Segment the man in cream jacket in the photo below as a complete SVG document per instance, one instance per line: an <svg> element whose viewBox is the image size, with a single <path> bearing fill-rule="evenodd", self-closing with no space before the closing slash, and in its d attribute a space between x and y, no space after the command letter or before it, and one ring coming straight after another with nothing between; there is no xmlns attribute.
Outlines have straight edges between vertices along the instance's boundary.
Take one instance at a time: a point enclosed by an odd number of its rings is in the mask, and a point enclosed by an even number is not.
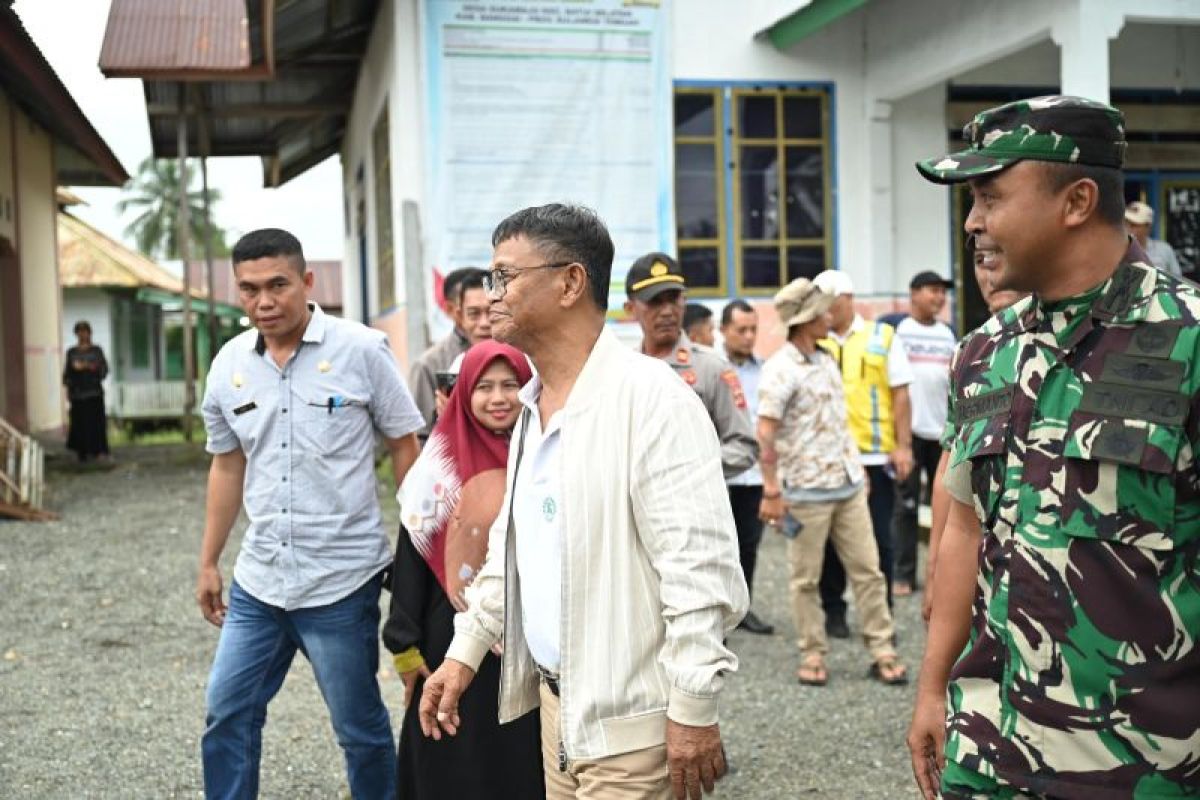
<svg viewBox="0 0 1200 800"><path fill-rule="evenodd" d="M500 224L493 235L494 257L488 281L493 336L527 352L538 374L520 393L525 409L510 445L506 501L490 533L488 558L468 593L469 610L455 617L456 634L443 663L424 684L419 711L426 736L454 735L461 723L457 704L488 648L503 645L499 713L502 724L539 707L548 798L700 798L726 770L718 723L718 701L726 676L737 669L737 658L722 642L748 609L748 593L738 562L735 528L723 480L718 438L699 398L665 363L629 350L604 325L614 246L602 221L589 209L555 204L518 211Z"/></svg>

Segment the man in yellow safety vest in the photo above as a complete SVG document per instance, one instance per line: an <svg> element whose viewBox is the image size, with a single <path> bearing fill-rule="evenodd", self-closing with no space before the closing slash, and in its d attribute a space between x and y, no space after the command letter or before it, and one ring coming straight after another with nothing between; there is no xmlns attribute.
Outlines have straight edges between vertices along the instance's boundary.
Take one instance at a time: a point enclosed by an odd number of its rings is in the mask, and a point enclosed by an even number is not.
<svg viewBox="0 0 1200 800"><path fill-rule="evenodd" d="M818 343L838 361L842 375L851 431L870 481L869 504L873 531L887 585L889 608L892 602L893 552L891 525L895 498L895 481L906 479L912 467L910 385L914 376L904 348L895 337L894 327L881 322L864 320L854 309L854 287L850 278L844 271L828 270L816 276L814 283L824 292L837 297L830 309L832 321L829 337ZM846 621L846 574L834 551L827 547L820 586L828 634L841 639L850 636Z"/></svg>

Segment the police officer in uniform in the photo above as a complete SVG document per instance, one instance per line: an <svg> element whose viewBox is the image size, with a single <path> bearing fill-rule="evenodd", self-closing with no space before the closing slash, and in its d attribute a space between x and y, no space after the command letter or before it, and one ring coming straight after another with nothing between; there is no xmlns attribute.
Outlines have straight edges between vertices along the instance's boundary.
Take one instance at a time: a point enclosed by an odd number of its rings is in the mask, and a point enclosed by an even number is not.
<svg viewBox="0 0 1200 800"><path fill-rule="evenodd" d="M1052 96L1014 102L980 113L964 132L972 148L916 165L924 177L938 183L968 182L975 202L965 225L998 289L1033 292L963 339L953 361L951 389L954 432L945 485L953 499L939 549L927 648L908 742L915 776L925 798L1156 798L1200 796L1200 381L1200 290L1156 269L1123 228L1124 116L1111 106L1076 97Z"/></svg>
<svg viewBox="0 0 1200 800"><path fill-rule="evenodd" d="M694 346L682 331L686 284L685 278L677 262L665 253L653 252L638 258L629 269L626 280L626 312L638 322L643 332L642 353L665 360L686 383L693 387L705 405L720 440L723 472L727 478L741 473L753 466L758 457L758 444L750 423L746 399L736 373L729 364L711 351Z"/></svg>

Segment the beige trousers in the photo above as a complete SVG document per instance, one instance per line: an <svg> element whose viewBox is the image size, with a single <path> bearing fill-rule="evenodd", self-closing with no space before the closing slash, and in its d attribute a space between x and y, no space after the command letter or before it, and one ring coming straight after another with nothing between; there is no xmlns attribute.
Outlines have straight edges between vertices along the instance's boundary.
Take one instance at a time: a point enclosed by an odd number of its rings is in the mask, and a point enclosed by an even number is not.
<svg viewBox="0 0 1200 800"><path fill-rule="evenodd" d="M547 800L671 800L672 793L667 767L666 744L594 760L571 760L564 772L559 769L559 699L543 683L540 690L541 705L540 712L542 753Z"/></svg>
<svg viewBox="0 0 1200 800"><path fill-rule="evenodd" d="M845 569L859 615L864 643L874 660L895 654L893 643L893 621L887 605L885 580L879 565L878 549L874 539L865 487L847 500L834 502L790 504L789 513L803 525L800 533L787 544L790 569L789 589L795 625L799 636L798 643L802 657L828 653L825 629L825 615L818 595L826 541L831 541Z"/></svg>

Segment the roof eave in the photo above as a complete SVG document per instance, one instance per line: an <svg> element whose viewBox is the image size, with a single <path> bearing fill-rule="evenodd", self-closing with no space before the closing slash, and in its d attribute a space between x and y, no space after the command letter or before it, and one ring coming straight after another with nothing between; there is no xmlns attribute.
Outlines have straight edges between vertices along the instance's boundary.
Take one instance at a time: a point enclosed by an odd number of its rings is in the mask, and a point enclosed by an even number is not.
<svg viewBox="0 0 1200 800"><path fill-rule="evenodd" d="M834 22L866 5L869 0L812 0L808 4L796 11L780 19L756 34L755 38L765 38L778 50L783 51L788 49L800 41L818 32Z"/></svg>
<svg viewBox="0 0 1200 800"><path fill-rule="evenodd" d="M70 146L95 165L96 171L91 173L92 181L78 181L72 185L123 186L130 177L114 154L92 125L69 93L10 7L0 5L0 82L30 115L57 139Z"/></svg>

